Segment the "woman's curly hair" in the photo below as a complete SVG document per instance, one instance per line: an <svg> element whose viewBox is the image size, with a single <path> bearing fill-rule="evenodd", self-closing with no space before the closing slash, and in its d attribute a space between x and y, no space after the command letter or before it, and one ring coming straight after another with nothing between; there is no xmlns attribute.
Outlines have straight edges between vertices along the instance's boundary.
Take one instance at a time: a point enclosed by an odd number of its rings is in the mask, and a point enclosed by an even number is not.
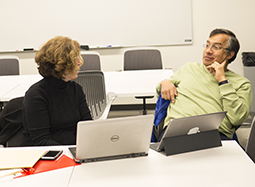
<svg viewBox="0 0 255 187"><path fill-rule="evenodd" d="M39 73L40 74L44 77L55 77L59 79L63 79L65 75L66 72L72 72L76 70L77 70L77 61L79 57L81 61L83 64L83 60L80 54L80 45L78 42L71 39L67 37L59 36L58 36L51 39L43 45L39 51L37 53L35 57L35 61L38 65L38 69Z"/></svg>

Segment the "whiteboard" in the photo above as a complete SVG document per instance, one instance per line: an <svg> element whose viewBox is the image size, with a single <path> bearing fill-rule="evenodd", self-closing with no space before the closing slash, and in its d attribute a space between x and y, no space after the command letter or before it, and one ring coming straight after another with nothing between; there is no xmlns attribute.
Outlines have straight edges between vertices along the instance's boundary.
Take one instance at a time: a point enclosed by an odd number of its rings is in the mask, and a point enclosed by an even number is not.
<svg viewBox="0 0 255 187"><path fill-rule="evenodd" d="M0 0L0 22L1 26L0 33L0 51L9 51L22 50L25 48L32 48L37 49L51 38L59 35L66 36L76 40L82 45L89 45L90 47L119 46L140 46L161 45L192 44L192 28L191 5L191 0L97 0L5 0Z"/></svg>

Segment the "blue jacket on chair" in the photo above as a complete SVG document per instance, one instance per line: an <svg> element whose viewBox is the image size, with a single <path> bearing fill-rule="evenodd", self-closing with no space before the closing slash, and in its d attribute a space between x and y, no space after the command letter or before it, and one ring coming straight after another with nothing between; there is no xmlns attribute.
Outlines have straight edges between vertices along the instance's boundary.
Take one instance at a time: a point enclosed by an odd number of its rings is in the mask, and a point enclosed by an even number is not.
<svg viewBox="0 0 255 187"><path fill-rule="evenodd" d="M157 128L158 124L164 119L167 113L167 109L170 103L170 100L166 100L161 97L161 94L160 94L157 100L155 111L154 124L154 129ZM154 134L154 132L152 135L151 142L155 142L156 138Z"/></svg>

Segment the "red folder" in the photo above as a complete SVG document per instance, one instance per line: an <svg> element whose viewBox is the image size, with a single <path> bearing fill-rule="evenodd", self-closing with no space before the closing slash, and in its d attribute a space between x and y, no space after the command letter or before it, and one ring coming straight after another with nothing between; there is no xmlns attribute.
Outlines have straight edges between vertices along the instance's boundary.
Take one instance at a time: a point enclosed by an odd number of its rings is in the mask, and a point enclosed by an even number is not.
<svg viewBox="0 0 255 187"><path fill-rule="evenodd" d="M24 169L24 172L23 170L22 175L15 177L16 178L25 176L33 174L35 174L48 171L59 169L72 166L81 165L77 163L73 160L73 159L65 155L62 155L60 158L52 161L50 160L40 160L32 167L34 168L28 169Z"/></svg>

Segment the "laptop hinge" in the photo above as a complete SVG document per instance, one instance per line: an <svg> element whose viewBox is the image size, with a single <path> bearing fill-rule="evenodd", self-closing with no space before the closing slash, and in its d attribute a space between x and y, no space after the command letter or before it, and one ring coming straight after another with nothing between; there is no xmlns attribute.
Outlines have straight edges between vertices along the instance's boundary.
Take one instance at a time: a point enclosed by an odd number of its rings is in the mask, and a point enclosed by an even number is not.
<svg viewBox="0 0 255 187"><path fill-rule="evenodd" d="M106 157L102 157L87 159L83 159L79 161L82 163L95 162L99 161L103 161L117 159L129 158L133 158L142 156L146 156L149 154L147 153L144 152L140 153L134 153L122 155L112 156Z"/></svg>

